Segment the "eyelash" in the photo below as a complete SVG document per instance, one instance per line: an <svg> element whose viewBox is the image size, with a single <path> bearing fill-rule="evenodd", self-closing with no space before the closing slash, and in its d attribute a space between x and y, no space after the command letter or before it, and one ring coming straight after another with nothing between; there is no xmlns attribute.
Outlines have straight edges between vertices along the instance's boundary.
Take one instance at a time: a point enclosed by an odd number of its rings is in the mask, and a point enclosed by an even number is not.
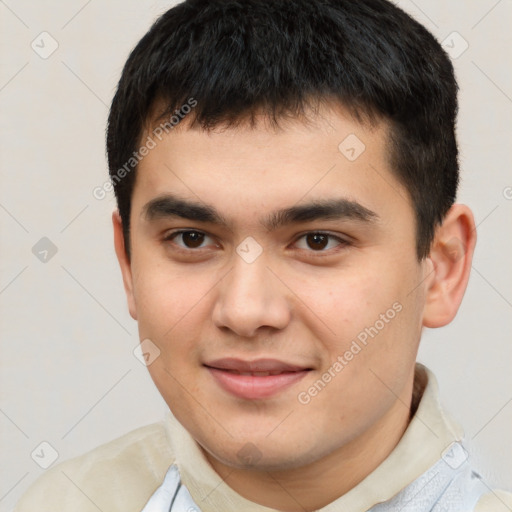
<svg viewBox="0 0 512 512"><path fill-rule="evenodd" d="M320 250L316 251L312 249L300 249L312 254L315 257L320 257L330 255L334 252L335 253L351 245L349 241L331 233L322 231L308 231L298 236L293 243L295 244L303 238L309 235L323 235L340 243L337 247L326 250ZM187 233L198 233L210 238L213 238L205 232L199 230L188 229L184 230L179 230L169 233L163 238L163 242L169 242L173 243L178 251L189 254L194 253L199 253L203 248L185 248L174 243L173 240L179 235Z"/></svg>

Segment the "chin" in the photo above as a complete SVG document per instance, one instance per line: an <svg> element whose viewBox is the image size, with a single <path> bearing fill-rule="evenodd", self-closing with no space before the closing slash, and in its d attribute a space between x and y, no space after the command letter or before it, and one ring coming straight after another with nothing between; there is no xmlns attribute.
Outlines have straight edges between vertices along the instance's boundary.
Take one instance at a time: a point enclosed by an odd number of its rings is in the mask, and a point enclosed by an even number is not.
<svg viewBox="0 0 512 512"><path fill-rule="evenodd" d="M214 442L200 444L205 454L210 461L214 459L224 465L238 469L251 469L257 471L283 471L303 467L328 454L331 450L325 446L323 451L317 446L307 447L305 440L295 439L288 439L286 443L281 439L270 439L256 436L252 437L244 436L244 439L232 439L222 446ZM207 445L215 447L211 450ZM298 446L302 446L302 450L298 450Z"/></svg>

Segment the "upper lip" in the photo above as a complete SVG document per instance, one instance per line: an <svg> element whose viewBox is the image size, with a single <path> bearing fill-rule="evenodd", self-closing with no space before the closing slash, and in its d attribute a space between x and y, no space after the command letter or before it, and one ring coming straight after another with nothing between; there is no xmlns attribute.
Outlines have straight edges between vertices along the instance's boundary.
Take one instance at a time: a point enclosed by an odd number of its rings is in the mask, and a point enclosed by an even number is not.
<svg viewBox="0 0 512 512"><path fill-rule="evenodd" d="M216 369L225 370L229 370L241 372L292 372L308 370L311 369L308 367L295 365L275 359L260 359L249 361L236 358L222 358L205 363L205 366Z"/></svg>

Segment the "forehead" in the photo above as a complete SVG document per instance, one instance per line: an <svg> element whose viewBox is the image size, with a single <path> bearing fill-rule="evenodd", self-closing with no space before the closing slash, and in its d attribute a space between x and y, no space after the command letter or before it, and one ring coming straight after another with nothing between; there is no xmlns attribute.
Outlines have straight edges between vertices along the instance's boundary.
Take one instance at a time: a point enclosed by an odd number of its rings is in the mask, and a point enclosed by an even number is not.
<svg viewBox="0 0 512 512"><path fill-rule="evenodd" d="M213 205L227 217L231 215L253 218L256 213L273 210L285 204L289 206L308 200L330 199L336 196L354 200L373 211L389 208L401 201L403 209L411 208L406 191L394 176L389 164L388 127L385 122L363 123L353 118L345 108L332 106L322 108L304 118L283 118L277 125L270 123L265 115L257 116L254 124L244 123L237 126L220 125L208 131L185 120L168 130L158 138L154 137L155 125L147 129L142 138L153 137L155 145L138 165L132 210L141 212L149 200L169 193Z"/></svg>

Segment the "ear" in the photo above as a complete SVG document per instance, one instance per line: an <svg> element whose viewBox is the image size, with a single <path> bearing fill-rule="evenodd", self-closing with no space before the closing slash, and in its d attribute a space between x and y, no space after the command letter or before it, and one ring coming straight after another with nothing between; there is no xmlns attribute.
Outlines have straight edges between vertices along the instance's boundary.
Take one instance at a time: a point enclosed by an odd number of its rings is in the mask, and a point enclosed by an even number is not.
<svg viewBox="0 0 512 512"><path fill-rule="evenodd" d="M476 240L476 228L472 212L466 205L455 204L449 210L442 224L437 228L429 257L433 269L427 281L426 300L422 324L426 327L441 327L451 322L457 313L468 283Z"/></svg>
<svg viewBox="0 0 512 512"><path fill-rule="evenodd" d="M122 225L122 221L118 210L115 210L112 215L112 219L113 225L115 250L121 271L130 314L134 320L137 320L136 307L133 291L133 278L132 274L131 263L128 258L125 248L125 243Z"/></svg>

